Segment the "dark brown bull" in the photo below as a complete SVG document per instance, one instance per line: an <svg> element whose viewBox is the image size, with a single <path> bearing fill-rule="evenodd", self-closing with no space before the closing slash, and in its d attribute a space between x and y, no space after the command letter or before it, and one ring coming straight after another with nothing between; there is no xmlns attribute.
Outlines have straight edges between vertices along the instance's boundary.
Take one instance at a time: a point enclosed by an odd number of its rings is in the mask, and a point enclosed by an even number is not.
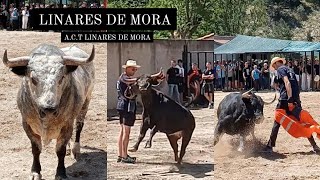
<svg viewBox="0 0 320 180"><path fill-rule="evenodd" d="M180 164L184 155L195 128L195 121L194 117L190 111L186 108L173 100L160 91L153 87L159 85L164 78L162 71L160 72L154 75L149 76L147 75L143 75L138 78L137 83L133 86L133 90L136 91L138 90L141 96L143 107L142 121L140 129L140 134L136 143L131 151L137 151L139 146L145 135L148 129L153 129L152 131L153 133L150 138L152 138L156 131L162 132L166 134L169 141L174 152L175 160ZM178 156L178 146L177 141L182 137L182 143L181 147L180 156ZM149 141L151 144L151 139Z"/></svg>

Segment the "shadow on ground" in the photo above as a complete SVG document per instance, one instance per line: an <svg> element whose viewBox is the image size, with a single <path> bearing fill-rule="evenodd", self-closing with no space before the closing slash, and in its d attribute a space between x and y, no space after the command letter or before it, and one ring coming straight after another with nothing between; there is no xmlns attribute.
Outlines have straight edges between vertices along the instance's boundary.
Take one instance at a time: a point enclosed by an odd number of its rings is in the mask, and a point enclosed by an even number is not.
<svg viewBox="0 0 320 180"><path fill-rule="evenodd" d="M208 173L214 170L214 164L210 163L198 164L189 163L185 162L180 165L179 165L176 163L165 162L157 163L150 162L146 162L143 164L162 165L169 165L171 166L169 170L170 171L162 172L157 172L160 174L165 174L176 173L189 175L195 178L202 178L212 176L207 174ZM143 175L150 175L147 173L143 173Z"/></svg>
<svg viewBox="0 0 320 180"><path fill-rule="evenodd" d="M81 153L81 154L79 158L75 163L68 167L67 168L67 174L69 178L69 180L81 180L79 179L88 180L103 180L107 179L107 168L106 161L107 153L103 150L86 146L85 146L80 149L83 150L85 149L92 150L95 152L87 152Z"/></svg>

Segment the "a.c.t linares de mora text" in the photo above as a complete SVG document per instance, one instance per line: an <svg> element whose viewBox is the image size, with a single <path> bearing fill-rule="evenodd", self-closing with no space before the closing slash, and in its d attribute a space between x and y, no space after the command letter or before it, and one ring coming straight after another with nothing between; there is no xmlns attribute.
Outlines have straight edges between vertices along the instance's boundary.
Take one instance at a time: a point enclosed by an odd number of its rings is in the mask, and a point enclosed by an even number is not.
<svg viewBox="0 0 320 180"><path fill-rule="evenodd" d="M152 42L153 40L153 33L151 32L137 32L121 33L93 32L62 32L61 35L61 42Z"/></svg>

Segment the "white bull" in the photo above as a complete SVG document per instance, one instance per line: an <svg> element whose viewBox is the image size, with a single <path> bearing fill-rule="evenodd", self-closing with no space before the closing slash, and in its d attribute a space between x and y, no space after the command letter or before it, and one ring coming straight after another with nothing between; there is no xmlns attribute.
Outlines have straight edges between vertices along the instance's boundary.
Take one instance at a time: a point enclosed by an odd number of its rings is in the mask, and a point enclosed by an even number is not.
<svg viewBox="0 0 320 180"><path fill-rule="evenodd" d="M75 158L80 154L80 136L91 97L94 84L95 72L93 62L95 51L94 45L90 55L75 46L61 49L55 46L48 44L41 44L33 50L29 56L8 59L7 54L7 50L4 51L3 62L12 72L22 77L22 82L21 87L18 93L17 104L22 116L22 121L23 127L32 145L33 162L31 170L31 175L30 179L41 180L41 167L39 158L42 148L42 144L46 145L53 139L57 139L56 148L56 153L58 157L58 164L55 179L67 179L66 170L64 163L64 159L66 154L66 147L72 135L74 122L76 118L76 133L75 142L72 151Z"/></svg>

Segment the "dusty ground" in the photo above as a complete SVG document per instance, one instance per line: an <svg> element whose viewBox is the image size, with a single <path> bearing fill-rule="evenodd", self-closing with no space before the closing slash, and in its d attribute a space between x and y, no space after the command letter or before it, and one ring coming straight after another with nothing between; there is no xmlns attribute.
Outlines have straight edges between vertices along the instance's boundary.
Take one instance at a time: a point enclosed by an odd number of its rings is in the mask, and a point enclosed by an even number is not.
<svg viewBox="0 0 320 180"><path fill-rule="evenodd" d="M140 145L139 150L134 153L128 153L132 156L137 157L137 164L116 163L117 155L117 140L119 128L119 120L108 121L107 131L108 141L108 148L107 150L108 154L107 165L108 169L107 173L108 179L148 179L152 180L159 179L166 179L170 180L175 179L213 179L213 162L213 109L203 109L201 110L191 110L196 119L196 127L191 140L187 148L186 153L183 159L183 163L180 167L175 164L173 151L167 138L164 133L158 133L154 136L153 141L152 148L144 148L146 140L149 136L149 130L146 136ZM129 147L133 146L138 136L141 120L137 120L134 127L132 128ZM180 150L181 142L179 139L178 144ZM139 114L138 119L142 118Z"/></svg>
<svg viewBox="0 0 320 180"><path fill-rule="evenodd" d="M257 152L264 147L268 140L270 135L273 123L273 115L276 102L275 103L264 108L265 118L263 123L256 126L255 133L259 141L257 142L252 142L252 137L248 136L247 148L245 149L244 153L237 153L236 150L239 142L237 137L232 137L225 134L223 137L214 149L215 149L214 155L215 167L214 180L223 179L228 180L237 179L257 179L278 180L282 179L291 180L303 180L320 179L320 162L320 156L310 152L312 149L307 139L296 139L292 137L281 127L279 132L274 154L261 153ZM314 118L319 122L320 121L319 102L320 92L306 92L301 94L302 100L302 105L304 109L309 111ZM256 93L263 97L266 101L272 99L273 93ZM227 93L216 93L215 99L217 100L216 106L217 108L218 104ZM215 113L214 126L217 121L216 115ZM320 143L319 139L315 140L319 145Z"/></svg>
<svg viewBox="0 0 320 180"><path fill-rule="evenodd" d="M106 113L107 109L106 92L106 74L107 69L106 64L106 44L96 44L96 56L95 60L96 74L96 82L90 106L89 107L81 137L81 156L78 162L74 160L71 156L66 156L65 162L67 169L67 173L71 179L106 180L106 149L107 145L106 128ZM1 61L0 66L0 112L1 116L0 137L0 180L9 179L27 179L31 169L32 161L31 145L21 125L21 116L16 104L16 97L21 80L6 68ZM5 48L8 49L8 54L9 58L28 55L30 51L40 43L49 42L61 47L65 47L71 44L60 44L60 33L20 32L10 32L0 31L0 49L1 59ZM54 179L55 172L57 164L57 158L55 152L55 143L53 140L48 147L44 147L40 159L42 166L42 171L43 179ZM92 48L91 44L79 44L79 46L84 48L86 52L90 53Z"/></svg>

